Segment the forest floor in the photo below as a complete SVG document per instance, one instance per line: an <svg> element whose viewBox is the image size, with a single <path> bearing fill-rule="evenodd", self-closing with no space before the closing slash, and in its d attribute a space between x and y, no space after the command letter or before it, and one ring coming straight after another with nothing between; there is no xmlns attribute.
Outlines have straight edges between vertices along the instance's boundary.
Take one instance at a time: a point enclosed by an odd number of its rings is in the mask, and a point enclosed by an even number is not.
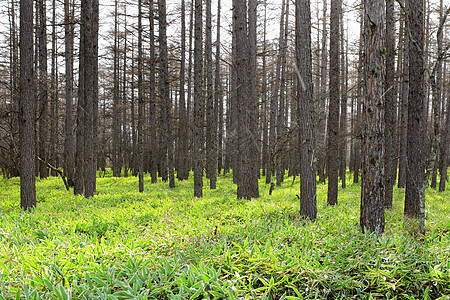
<svg viewBox="0 0 450 300"><path fill-rule="evenodd" d="M338 206L332 207L326 206L326 185L318 184L318 219L314 222L305 221L299 215L299 202L295 195L299 190L299 180L291 187L292 178L287 178L281 188L276 188L272 196L268 196L268 187L260 180L260 199L237 200L231 177L219 177L217 190L209 191L208 180L204 181L204 199L193 198L193 180L178 182L176 189L169 189L168 183L151 184L147 175L145 193L138 193L138 178L97 178L97 195L87 200L66 191L59 177L37 181L37 208L31 213L23 213L19 206L19 179L0 180L0 299L349 299L450 299L450 192L439 193L428 188L426 196L426 237L417 237L403 229L403 213L404 189L394 189L394 208L386 212L386 231L381 238L359 232L360 185L352 184L339 192Z"/></svg>

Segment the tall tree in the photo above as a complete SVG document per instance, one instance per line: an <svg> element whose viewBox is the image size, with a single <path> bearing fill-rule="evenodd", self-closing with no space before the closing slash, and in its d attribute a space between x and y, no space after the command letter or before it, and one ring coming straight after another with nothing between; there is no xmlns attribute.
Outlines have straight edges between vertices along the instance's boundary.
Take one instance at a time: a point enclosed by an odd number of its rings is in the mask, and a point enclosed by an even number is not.
<svg viewBox="0 0 450 300"><path fill-rule="evenodd" d="M395 76L395 37L394 4L394 0L386 0L386 41L385 45L386 51L386 67L384 87L385 87L385 98L384 120L385 124L384 137L384 144L385 148L384 157L384 183L385 195L384 204L386 208L392 208L394 179L394 168L396 168L394 156L394 136L396 120L395 112L396 108L396 98L394 85L396 84L394 76Z"/></svg>
<svg viewBox="0 0 450 300"><path fill-rule="evenodd" d="M275 162L277 155L277 141L277 133L276 129L277 129L278 102L278 92L280 84L281 70L281 65L282 57L281 50L284 44L284 22L285 4L285 0L283 0L281 5L282 5L280 22L279 41L279 52L277 57L277 61L275 78L272 97L271 96L270 109L270 120L269 143L269 163L268 170L266 176L266 184L272 183L272 176L274 172Z"/></svg>
<svg viewBox="0 0 450 300"><path fill-rule="evenodd" d="M46 6L44 0L39 0L38 3L39 12L38 14L39 18L38 31L37 30L39 45L38 44L39 52L39 84L38 88L40 109L39 110L39 157L42 159L39 163L39 175L41 179L48 177L48 169L46 164L48 157L47 158L48 138L48 76L47 63L47 36L46 29L47 31L46 18Z"/></svg>
<svg viewBox="0 0 450 300"><path fill-rule="evenodd" d="M189 131L187 114L186 110L185 91L185 78L186 44L186 26L185 15L186 11L185 6L185 0L181 0L181 50L180 81L179 104L179 115L178 138L179 149L178 153L179 169L177 173L177 178L180 180L187 180L189 175L188 132Z"/></svg>
<svg viewBox="0 0 450 300"><path fill-rule="evenodd" d="M384 52L384 29L385 15L384 0L364 0L364 90L363 117L364 121L362 155L361 194L360 227L364 231L369 231L380 236L384 231L384 205L383 182L383 132L384 128L383 117L383 92Z"/></svg>
<svg viewBox="0 0 450 300"><path fill-rule="evenodd" d="M194 52L194 116L193 143L194 177L194 197L202 197L203 195L202 191L203 185L203 167L202 163L203 157L203 108L204 104L202 86L203 82L202 75L202 66L203 62L202 57L202 0L195 0L195 11Z"/></svg>
<svg viewBox="0 0 450 300"><path fill-rule="evenodd" d="M143 179L144 163L143 147L144 141L144 130L143 126L144 122L144 110L143 87L143 62L142 39L142 1L138 0L138 131L138 144L137 148L138 150L138 156L137 154L138 164L139 192L143 193L144 189L144 177Z"/></svg>
<svg viewBox="0 0 450 300"><path fill-rule="evenodd" d="M65 34L65 88L66 109L65 130L64 158L65 173L69 186L74 186L74 154L75 156L73 129L73 64L74 60L73 56L74 40L73 8L71 6L70 0L64 0Z"/></svg>
<svg viewBox="0 0 450 300"><path fill-rule="evenodd" d="M151 183L157 183L157 177L159 150L157 138L156 125L157 121L156 106L156 72L155 46L154 13L154 4L153 0L149 1L149 29L150 33L149 40L150 45L149 70L150 71L149 78L149 100L150 104L149 115L150 128L151 152L150 172L151 174Z"/></svg>
<svg viewBox="0 0 450 300"><path fill-rule="evenodd" d="M33 91L30 87L33 87L33 0L20 0L20 41L19 45L20 49L20 93L19 104L20 112L19 116L20 126L20 186L21 208L26 211L31 209L36 206L35 166L35 105Z"/></svg>
<svg viewBox="0 0 450 300"><path fill-rule="evenodd" d="M175 188L174 171L174 163L171 120L171 103L169 85L168 55L167 42L167 31L166 8L166 0L159 0L159 30L160 70L159 74L160 78L160 95L162 99L162 114L164 122L161 125L163 126L162 131L162 148L164 152L162 154L162 166L163 174L167 173L167 169L168 167L169 185L171 188Z"/></svg>
<svg viewBox="0 0 450 300"><path fill-rule="evenodd" d="M338 135L339 123L339 101L340 96L339 79L340 73L339 50L339 43L340 39L339 32L339 16L341 9L341 0L331 0L330 23L330 65L329 76L330 80L329 85L329 101L327 133L327 165L328 187L328 195L327 201L328 205L337 205L338 187L338 176L339 160L335 159L338 157L338 145L339 139Z"/></svg>
<svg viewBox="0 0 450 300"><path fill-rule="evenodd" d="M424 113L424 104L423 106L424 92L423 86L424 80L424 72L423 51L424 41L423 0L409 0L407 4L408 17L407 18L410 38L409 41L409 83L408 106L407 143L407 159L406 188L404 212L405 217L411 222L412 229L424 234L425 232L425 204L423 180L425 167L424 160Z"/></svg>
<svg viewBox="0 0 450 300"><path fill-rule="evenodd" d="M118 0L115 0L114 19L114 35L113 58L113 124L112 129L113 133L112 142L112 169L114 177L121 177L121 164L120 157L121 159L120 142L120 120L119 85L119 72L118 67L119 56L118 17Z"/></svg>
<svg viewBox="0 0 450 300"><path fill-rule="evenodd" d="M80 80L84 82L82 91L85 105L84 136L85 141L84 144L85 148L84 153L84 196L88 198L93 196L95 191L96 173L96 164L95 156L97 152L95 140L96 130L96 109L98 106L97 102L98 93L94 90L98 87L97 82L96 65L98 55L96 45L98 38L98 0L82 0L81 13L81 25L80 34L83 41L80 46L84 49L84 56L83 63L80 67Z"/></svg>
<svg viewBox="0 0 450 300"><path fill-rule="evenodd" d="M52 34L51 36L52 40L51 63L51 69L50 92L51 96L50 109L50 132L49 157L49 161L53 166L58 167L58 139L59 134L57 130L58 130L58 111L59 107L58 102L58 71L57 66L58 62L57 51L57 36L56 31L57 27L56 22L56 0L52 0ZM57 172L52 168L51 173L52 176L57 176Z"/></svg>
<svg viewBox="0 0 450 300"><path fill-rule="evenodd" d="M298 102L300 115L298 119L300 131L300 151L301 155L300 178L300 215L314 220L317 215L316 182L315 166L313 112L314 112L313 97L312 66L311 39L311 23L310 0L296 0L296 61L298 86Z"/></svg>
<svg viewBox="0 0 450 300"><path fill-rule="evenodd" d="M319 182L325 183L326 150L326 110L327 88L328 84L327 75L328 50L327 49L327 2L326 0L323 1L322 32L321 50L320 73L320 91L318 107L317 118L317 132L316 137L317 147L318 168Z"/></svg>
<svg viewBox="0 0 450 300"><path fill-rule="evenodd" d="M217 163L218 173L220 174L223 165L222 160L223 148L222 150L223 128L223 108L222 87L220 73L220 49L221 45L220 40L220 30L221 22L220 24L221 12L221 2L222 1L218 0L217 7L217 26L216 35L217 33L216 42L215 65L214 92L214 119L217 120Z"/></svg>
<svg viewBox="0 0 450 300"><path fill-rule="evenodd" d="M237 123L237 147L239 172L237 180L237 197L247 199L259 197L258 182L257 175L253 166L252 151L253 143L256 143L256 139L251 130L253 128L251 110L254 106L255 98L251 99L251 91L249 86L250 76L256 76L252 71L250 60L252 56L248 31L247 16L247 0L233 0L233 30L236 37L235 50L235 57L232 62L235 64L236 76L236 99L238 108Z"/></svg>
<svg viewBox="0 0 450 300"><path fill-rule="evenodd" d="M214 118L214 101L213 94L212 49L212 32L211 9L211 0L206 0L206 18L205 22L206 26L205 39L205 53L206 75L206 174L210 181L210 189L216 189L217 173L217 159L216 136L216 121Z"/></svg>

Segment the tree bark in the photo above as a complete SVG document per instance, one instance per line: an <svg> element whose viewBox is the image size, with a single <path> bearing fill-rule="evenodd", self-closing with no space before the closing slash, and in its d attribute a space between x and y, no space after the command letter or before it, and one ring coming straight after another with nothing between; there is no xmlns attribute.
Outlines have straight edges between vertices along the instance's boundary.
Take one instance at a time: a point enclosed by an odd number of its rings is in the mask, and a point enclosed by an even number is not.
<svg viewBox="0 0 450 300"><path fill-rule="evenodd" d="M33 86L33 6L33 0L20 0L20 41L19 45L20 49L20 94L19 103L20 113L19 117L20 125L20 190L21 208L26 211L30 210L36 206L35 166L35 109L35 105L33 89L29 88Z"/></svg>
<svg viewBox="0 0 450 300"><path fill-rule="evenodd" d="M311 31L310 0L296 0L296 57L297 79L299 114L298 123L300 130L300 158L301 162L300 171L300 214L312 220L316 219L317 213L316 184L315 158L314 151L314 136L313 115L314 111L313 98L312 65L311 40Z"/></svg>
<svg viewBox="0 0 450 300"><path fill-rule="evenodd" d="M385 81L384 85L385 89L385 99L384 120L385 124L384 137L385 152L384 153L384 180L385 196L384 203L385 207L389 209L392 208L393 196L393 188L395 180L394 175L394 168L396 168L394 156L394 136L396 120L395 111L396 107L395 82L395 32L394 9L394 0L386 0L386 41L385 45L386 51L386 66Z"/></svg>
<svg viewBox="0 0 450 300"><path fill-rule="evenodd" d="M203 165L202 161L203 155L203 108L204 104L202 86L203 82L202 73L202 66L203 62L202 57L202 0L195 0L195 12L194 55L194 119L193 142L194 177L194 197L202 198L203 194L202 195L203 180Z"/></svg>
<svg viewBox="0 0 450 300"><path fill-rule="evenodd" d="M74 61L73 57L74 39L73 11L73 7L71 7L70 0L64 0L65 24L65 79L66 83L65 90L66 105L65 135L64 159L65 163L65 175L67 178L68 185L72 187L74 186L74 159L75 155L73 129L73 65Z"/></svg>
<svg viewBox="0 0 450 300"><path fill-rule="evenodd" d="M423 181L425 168L424 161L424 132L425 128L424 115L424 104L423 106L424 92L423 86L424 80L424 67L422 50L424 45L423 0L410 0L407 7L408 13L408 24L410 32L409 47L409 80L408 111L407 138L407 159L406 188L404 214L407 219L412 224L407 224L412 230L424 234L425 230L424 215L425 217L425 205Z"/></svg>
<svg viewBox="0 0 450 300"><path fill-rule="evenodd" d="M363 115L364 123L362 153L361 196L360 225L363 232L369 231L380 236L384 231L385 224L384 215L383 174L383 133L384 129L383 114L383 84L384 60L383 56L386 55L384 48L384 35L385 9L383 0L365 0L364 5L364 93Z"/></svg>
<svg viewBox="0 0 450 300"><path fill-rule="evenodd" d="M327 166L328 188L327 205L337 205L338 187L338 176L339 160L335 159L338 157L338 145L339 139L338 135L339 121L339 103L340 97L339 78L340 74L339 53L339 13L341 9L341 0L331 0L330 25L330 69L329 73L330 81L329 88L330 86L329 100L328 121L327 156Z"/></svg>

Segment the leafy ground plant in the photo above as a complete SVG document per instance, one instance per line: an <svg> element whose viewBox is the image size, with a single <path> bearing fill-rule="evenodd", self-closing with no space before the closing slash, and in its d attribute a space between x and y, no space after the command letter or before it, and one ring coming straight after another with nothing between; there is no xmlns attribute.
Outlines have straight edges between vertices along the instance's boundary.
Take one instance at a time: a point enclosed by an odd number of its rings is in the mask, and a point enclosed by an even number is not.
<svg viewBox="0 0 450 300"><path fill-rule="evenodd" d="M432 190L427 190L427 236L423 239L418 239L403 230L403 208L404 190L395 189L393 210L386 211L386 234L380 238L359 232L359 185L349 185L347 189L339 191L339 204L334 207L326 207L326 185L318 185L318 220L312 223L299 217L298 185L291 186L292 180L288 180L270 196L262 178L260 185L262 198L249 200L237 200L231 177L219 177L217 190L205 190L203 199L193 198L193 180L178 182L176 189L170 189L166 183L147 184L144 193L139 194L137 178L106 178L98 178L97 194L89 199L67 193L58 178L37 181L38 207L30 213L23 213L19 207L19 187L17 178L0 181L0 299L438 299L448 299L450 292L450 192L439 193Z"/></svg>

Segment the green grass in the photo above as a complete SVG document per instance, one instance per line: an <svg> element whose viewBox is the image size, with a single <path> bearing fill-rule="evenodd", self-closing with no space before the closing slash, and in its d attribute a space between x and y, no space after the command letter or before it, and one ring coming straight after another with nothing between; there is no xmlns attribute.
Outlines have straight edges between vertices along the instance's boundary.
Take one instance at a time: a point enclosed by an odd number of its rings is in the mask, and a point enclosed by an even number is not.
<svg viewBox="0 0 450 300"><path fill-rule="evenodd" d="M249 201L236 199L234 186L230 177L219 177L217 190L210 191L205 179L204 199L193 198L193 180L177 182L177 188L170 190L167 183L151 184L148 176L144 194L138 193L138 180L133 177L119 179L109 177L97 179L97 195L89 200L66 192L60 178L37 181L37 208L31 213L23 213L19 207L19 179L0 180L0 299L350 299L450 299L450 192L440 193L428 189L426 197L427 213L427 234L424 240L417 239L403 230L402 225L404 190L394 189L394 208L386 213L386 233L381 238L362 234L359 229L360 186L351 184L339 193L339 204L335 207L326 207L326 185L318 185L318 220L312 223L299 217L299 203L295 195L299 190L298 182L292 187L290 178L269 197L268 187L260 180L260 198Z"/></svg>

